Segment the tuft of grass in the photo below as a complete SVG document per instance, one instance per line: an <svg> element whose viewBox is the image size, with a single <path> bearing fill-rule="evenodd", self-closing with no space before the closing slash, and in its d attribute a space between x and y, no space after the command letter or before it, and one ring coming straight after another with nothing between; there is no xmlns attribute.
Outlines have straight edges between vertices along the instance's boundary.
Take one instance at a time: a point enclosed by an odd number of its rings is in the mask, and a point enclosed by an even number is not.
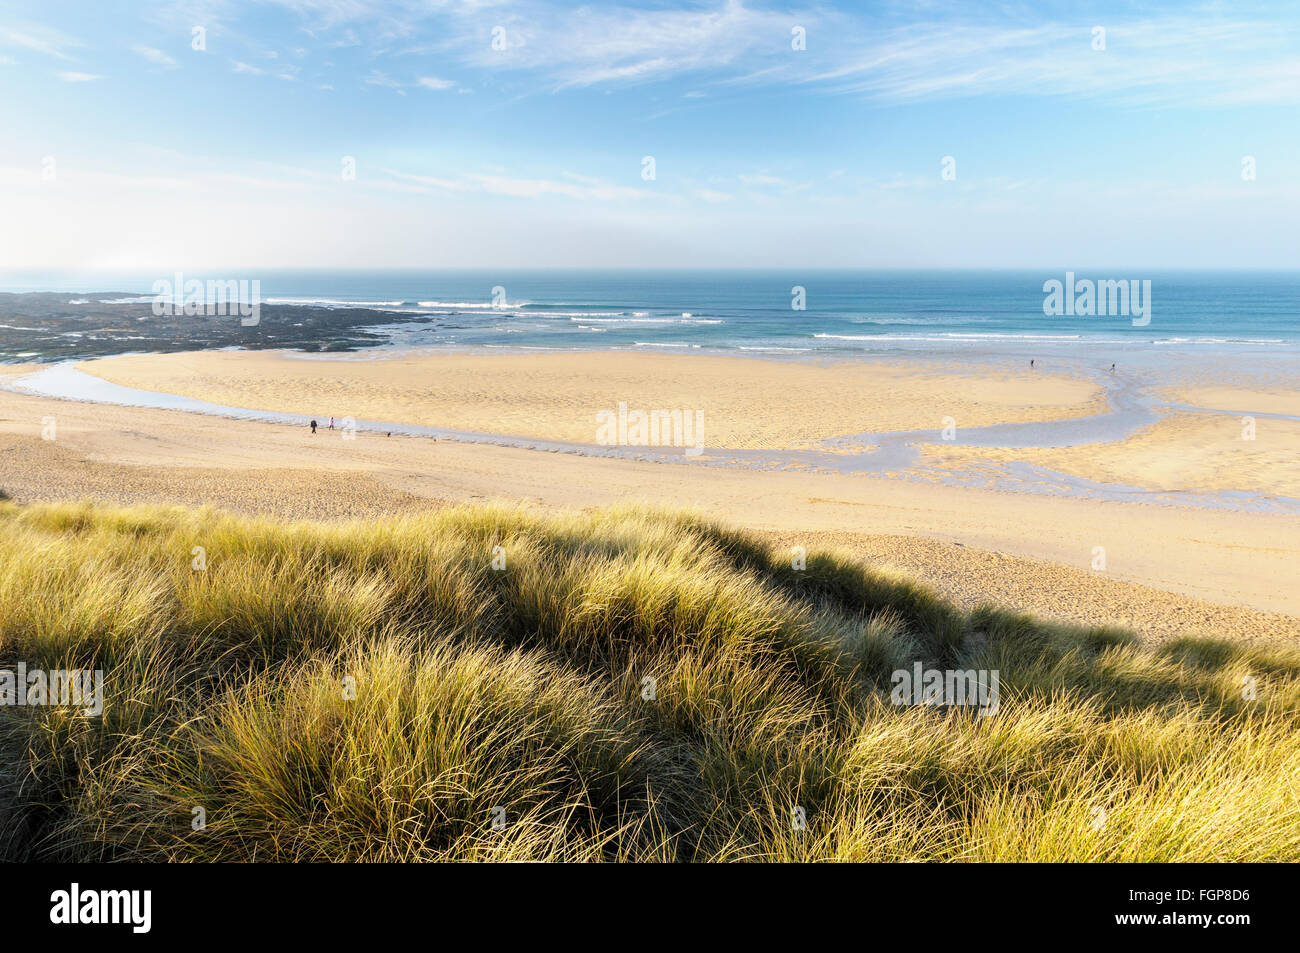
<svg viewBox="0 0 1300 953"><path fill-rule="evenodd" d="M210 509L0 504L0 669L102 669L106 689L102 716L56 706L0 707L0 860L318 861L549 860L1217 861L1290 859L1300 847L1300 653L1192 635L1153 650L1124 630L1059 625L988 606L966 614L918 584L835 553L810 553L801 571L756 538L689 513L619 508L545 518L517 508L469 506L385 522L328 525L236 518ZM891 675L913 667L997 670L1001 679L997 714L891 703Z"/></svg>

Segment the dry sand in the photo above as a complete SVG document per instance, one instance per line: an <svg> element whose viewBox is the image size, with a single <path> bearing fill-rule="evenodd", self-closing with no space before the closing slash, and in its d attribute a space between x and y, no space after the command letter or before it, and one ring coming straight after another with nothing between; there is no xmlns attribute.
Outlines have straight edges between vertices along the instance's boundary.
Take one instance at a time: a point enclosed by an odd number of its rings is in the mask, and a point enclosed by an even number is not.
<svg viewBox="0 0 1300 953"><path fill-rule="evenodd" d="M598 443L596 414L625 402L629 409L703 411L705 444L710 447L795 449L814 446L826 438L881 431L941 428L947 415L964 427L1012 421L1027 422L1096 414L1105 408L1101 387L1088 380L983 367L875 362L787 362L729 357L608 352L548 354L421 353L392 358L307 359L300 355L263 351L120 356L81 364L81 369L119 384L243 408L393 422L588 444Z"/></svg>
<svg viewBox="0 0 1300 953"><path fill-rule="evenodd" d="M982 460L1001 462L1022 461L1091 480L1156 491L1241 491L1300 500L1300 421L1255 417L1249 429L1238 416L1181 412L1170 415L1121 442L1050 449L995 449L932 445L922 450L925 464L952 469L977 465Z"/></svg>
<svg viewBox="0 0 1300 953"><path fill-rule="evenodd" d="M1300 390L1293 389L1287 390L1215 386L1211 387L1192 387L1179 390L1168 390L1163 393L1168 400L1193 406L1227 411L1244 414L1281 414L1300 417Z"/></svg>
<svg viewBox="0 0 1300 953"><path fill-rule="evenodd" d="M868 477L666 464L361 433L353 440L298 428L157 410L90 405L0 392L0 486L20 502L87 497L119 503L173 502L312 519L364 518L450 502L498 500L558 509L636 502L688 507L768 535L782 545L833 546L902 568L967 606L985 600L1063 620L1128 625L1156 641L1191 632L1209 632L1255 642L1300 642L1300 516L1173 507L1028 495ZM905 404L913 398L900 387L912 372L897 372L893 399ZM1089 568L1097 545L1106 549L1107 571ZM42 419L56 420L56 440L41 440ZM900 410L878 400L906 426L906 413L929 415L926 409ZM934 394L929 377L920 376L921 393Z"/></svg>

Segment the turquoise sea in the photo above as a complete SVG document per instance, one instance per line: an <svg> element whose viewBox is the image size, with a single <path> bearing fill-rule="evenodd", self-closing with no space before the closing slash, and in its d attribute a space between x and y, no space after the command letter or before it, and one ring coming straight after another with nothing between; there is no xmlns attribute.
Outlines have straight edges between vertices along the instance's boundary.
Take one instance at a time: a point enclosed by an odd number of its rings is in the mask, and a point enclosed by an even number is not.
<svg viewBox="0 0 1300 953"><path fill-rule="evenodd" d="M748 351L798 355L910 352L969 354L984 351L1033 354L1080 347L1117 361L1136 349L1289 353L1300 348L1300 272L1161 272L1063 268L1058 271L722 271L715 270L607 271L482 269L471 271L222 271L185 273L185 278L259 280L262 303L371 308L392 315L385 329L391 346ZM1067 269L1080 281L1149 282L1148 323L1136 327L1131 315L1046 315L1044 283L1066 280ZM111 291L139 295L143 307L155 281L171 274L0 274L0 291L66 291L72 296Z"/></svg>

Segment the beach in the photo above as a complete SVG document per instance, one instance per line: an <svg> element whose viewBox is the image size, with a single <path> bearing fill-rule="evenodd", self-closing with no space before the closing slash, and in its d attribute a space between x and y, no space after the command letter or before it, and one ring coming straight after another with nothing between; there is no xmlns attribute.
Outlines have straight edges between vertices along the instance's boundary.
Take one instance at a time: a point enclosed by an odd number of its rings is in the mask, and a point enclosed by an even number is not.
<svg viewBox="0 0 1300 953"><path fill-rule="evenodd" d="M1081 378L982 365L832 360L801 362L704 355L612 351L526 354L476 353L363 354L351 359L308 359L294 352L264 351L119 356L86 363L80 369L118 384L236 407L444 427L464 431L589 444L597 443L597 414L625 404L631 409L701 411L707 446L740 449L808 449L834 437L869 432L942 428L944 416L970 426L1087 416L1103 409L1102 388Z"/></svg>
<svg viewBox="0 0 1300 953"><path fill-rule="evenodd" d="M1030 436L1104 417L1117 389L1101 375L1027 372L1010 359L999 364L904 360L799 362L711 356L620 353L537 355L373 352L339 359L307 359L289 352L128 355L79 365L82 371L125 386L253 410L302 415L303 424L253 420L146 407L111 406L0 390L0 434L5 462L0 485L17 502L88 497L118 503L169 502L312 520L354 520L468 501L497 501L559 511L625 503L688 508L763 534L787 547L838 548L920 579L966 607L988 602L1061 620L1128 626L1156 642L1198 632L1263 643L1300 641L1300 513L1293 507L1295 422L1262 417L1246 452L1229 455L1228 432L1247 410L1277 414L1287 391L1242 379L1229 396L1178 389L1157 399L1181 403L1225 397L1223 412L1190 414L1139 401L1158 421L1150 426L1103 420L1119 436L1101 444L1063 448L967 446L942 439L944 416L971 427L1021 422ZM614 459L597 452L596 413L622 401L635 407L703 409L709 454L693 460L677 449L623 447ZM859 466L877 444L837 445L837 437L930 430L901 471ZM440 439L361 428L346 434L324 430L330 415L503 436L501 440ZM6 388L37 368L9 364L0 373ZM572 445L533 450L517 437L569 441ZM55 440L40 437L47 417L57 424ZM311 415L323 429L314 435L303 423Z"/></svg>
<svg viewBox="0 0 1300 953"><path fill-rule="evenodd" d="M12 918L168 937L192 926L183 897L217 895L299 940L338 921L310 871L263 886L249 865L348 863L917 863L884 900L893 915L929 923L936 895L1017 906L992 926L1037 936L1160 925L1250 929L1286 894L1247 883L1133 884L1130 870L1098 871L1067 898L1022 863L1285 863L1300 855L1300 191L1296 186L1299 15L1284 4L1112 7L1085 20L1050 4L771 4L726 0L518 5L361 0L65 5L14 0L0 20L5 159L0 169L0 612L0 862L23 863ZM368 909L402 914L408 897L368 871L341 887ZM153 864L122 886L66 881L68 865ZM999 864L975 891L954 864Z"/></svg>

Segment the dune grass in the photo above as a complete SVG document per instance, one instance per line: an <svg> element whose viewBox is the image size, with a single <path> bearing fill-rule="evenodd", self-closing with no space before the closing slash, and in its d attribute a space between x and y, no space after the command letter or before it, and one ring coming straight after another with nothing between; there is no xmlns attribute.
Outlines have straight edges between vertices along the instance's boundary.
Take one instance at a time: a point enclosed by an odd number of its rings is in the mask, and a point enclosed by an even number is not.
<svg viewBox="0 0 1300 953"><path fill-rule="evenodd" d="M98 718L64 707L0 707L0 860L761 860L1160 861L1292 859L1300 853L1300 652L1243 648L1227 639L1190 638L1153 650L1118 629L1065 627L990 608L963 614L922 587L833 553L809 553L805 569L747 535L689 514L620 509L550 519L507 508L460 508L394 521L345 525L289 524L172 508L105 509L84 504L0 506L0 668L103 670L105 707ZM926 668L997 669L1001 696L997 713L890 703L890 674L921 662Z"/></svg>

